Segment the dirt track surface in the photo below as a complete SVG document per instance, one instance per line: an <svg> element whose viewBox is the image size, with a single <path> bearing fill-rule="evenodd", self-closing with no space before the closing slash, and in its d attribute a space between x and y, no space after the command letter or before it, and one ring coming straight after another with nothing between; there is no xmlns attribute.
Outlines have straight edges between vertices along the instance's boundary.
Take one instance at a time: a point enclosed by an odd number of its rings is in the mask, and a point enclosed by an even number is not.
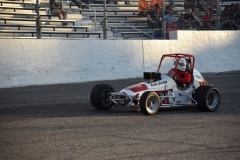
<svg viewBox="0 0 240 160"><path fill-rule="evenodd" d="M206 79L220 90L222 99L221 105L217 112L210 113L200 112L195 109L190 107L160 110L156 115L150 116L145 116L141 113L137 112L133 109L125 108L113 108L108 111L100 111L93 108L89 101L90 91L94 85L101 82L93 82L83 83L24 87L5 89L0 89L0 160L14 159L18 160L35 159L39 160L48 159L92 159L96 160L103 159L170 159L174 160L179 159L194 159L203 160L207 159L240 160L240 154L240 71L212 74L203 74ZM142 79L133 79L110 81L105 81L104 83L110 84L117 90L142 81Z"/></svg>

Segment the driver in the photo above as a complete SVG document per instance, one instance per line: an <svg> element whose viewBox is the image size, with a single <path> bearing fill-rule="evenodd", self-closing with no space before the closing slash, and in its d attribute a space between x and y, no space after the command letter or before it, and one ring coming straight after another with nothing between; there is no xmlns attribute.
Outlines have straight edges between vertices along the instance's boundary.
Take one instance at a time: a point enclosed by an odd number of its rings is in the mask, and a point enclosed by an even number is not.
<svg viewBox="0 0 240 160"><path fill-rule="evenodd" d="M178 62L176 70L175 68L174 68L169 71L167 75L168 75L174 79L175 79L177 83L184 84L190 84L191 82L191 74L186 71L186 60L184 58L180 58Z"/></svg>

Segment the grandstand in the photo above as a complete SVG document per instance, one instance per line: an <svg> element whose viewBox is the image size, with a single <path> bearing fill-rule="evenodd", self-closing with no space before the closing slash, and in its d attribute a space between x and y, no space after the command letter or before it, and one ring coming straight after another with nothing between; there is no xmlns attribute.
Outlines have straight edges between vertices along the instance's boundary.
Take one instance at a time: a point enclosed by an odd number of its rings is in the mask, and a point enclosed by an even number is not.
<svg viewBox="0 0 240 160"><path fill-rule="evenodd" d="M40 6L39 11L41 23L41 30L42 38L84 38L99 39L103 38L103 28L104 10L102 1L96 0L94 4L91 3L87 6L84 2L79 6L70 0L62 0L63 9L68 11L68 16L67 20L59 20L57 16L47 13L45 9L49 7L49 0L39 0L39 4ZM117 0L118 4L113 3L116 1L111 0L106 4L107 8L107 20L108 32L107 30L108 39L153 39L152 34L158 30L148 27L146 20L146 17L138 17L138 0L130 0L126 5L124 0ZM36 0L0 0L0 38L36 38L37 36L36 26L37 10ZM174 0L175 4L174 6L176 19L180 13L186 12L183 6L184 0ZM69 23L67 26L60 24L64 21ZM232 2L224 2L221 5L223 6ZM164 4L168 5L170 1L166 0ZM203 11L200 16L204 15Z"/></svg>
<svg viewBox="0 0 240 160"><path fill-rule="evenodd" d="M92 26L92 20L85 21L87 20L82 21L82 15L78 12L74 12L74 10L69 9L68 1L64 1L63 8L69 12L67 20L59 20L57 16L53 16L52 14L46 13L46 7L50 8L48 0L39 0L40 4L39 3L40 7L39 11L41 19L41 28L42 38L48 38L52 37L61 38L102 38L102 30L96 31ZM1 0L0 3L1 4L0 9L0 38L24 38L29 37L36 38L37 36L36 27L37 9L35 0L5 1ZM60 23L64 21L69 23L65 26Z"/></svg>

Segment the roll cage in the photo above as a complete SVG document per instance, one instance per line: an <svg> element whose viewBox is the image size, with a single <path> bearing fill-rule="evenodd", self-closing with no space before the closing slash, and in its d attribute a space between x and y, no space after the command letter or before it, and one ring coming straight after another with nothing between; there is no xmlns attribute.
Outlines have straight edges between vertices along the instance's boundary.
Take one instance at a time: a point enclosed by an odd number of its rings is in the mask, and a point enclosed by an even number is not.
<svg viewBox="0 0 240 160"><path fill-rule="evenodd" d="M176 59L175 68L173 69L177 69L177 65L179 61L180 58L184 58L186 60L187 64L187 68L190 74L193 75L194 66L195 62L195 57L193 55L185 54L177 53L173 53L175 54L166 54L162 55L162 57L159 64L157 71L157 73L160 73L160 69L163 59L167 57L172 57Z"/></svg>

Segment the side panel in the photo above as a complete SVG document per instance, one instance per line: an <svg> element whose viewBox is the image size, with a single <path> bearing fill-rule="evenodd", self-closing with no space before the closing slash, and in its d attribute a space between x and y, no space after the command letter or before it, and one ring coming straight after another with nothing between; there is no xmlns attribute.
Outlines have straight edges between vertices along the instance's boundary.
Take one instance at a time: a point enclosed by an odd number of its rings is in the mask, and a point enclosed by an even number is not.
<svg viewBox="0 0 240 160"><path fill-rule="evenodd" d="M149 86L149 90L154 91L163 91L171 89L175 87L176 87L176 83L172 78L165 74L162 74L161 76L161 80L155 82L149 83L150 87Z"/></svg>
<svg viewBox="0 0 240 160"><path fill-rule="evenodd" d="M195 69L194 70L193 74L194 76L194 84L195 88L198 88L200 86L208 86L209 84L208 83L200 73Z"/></svg>

